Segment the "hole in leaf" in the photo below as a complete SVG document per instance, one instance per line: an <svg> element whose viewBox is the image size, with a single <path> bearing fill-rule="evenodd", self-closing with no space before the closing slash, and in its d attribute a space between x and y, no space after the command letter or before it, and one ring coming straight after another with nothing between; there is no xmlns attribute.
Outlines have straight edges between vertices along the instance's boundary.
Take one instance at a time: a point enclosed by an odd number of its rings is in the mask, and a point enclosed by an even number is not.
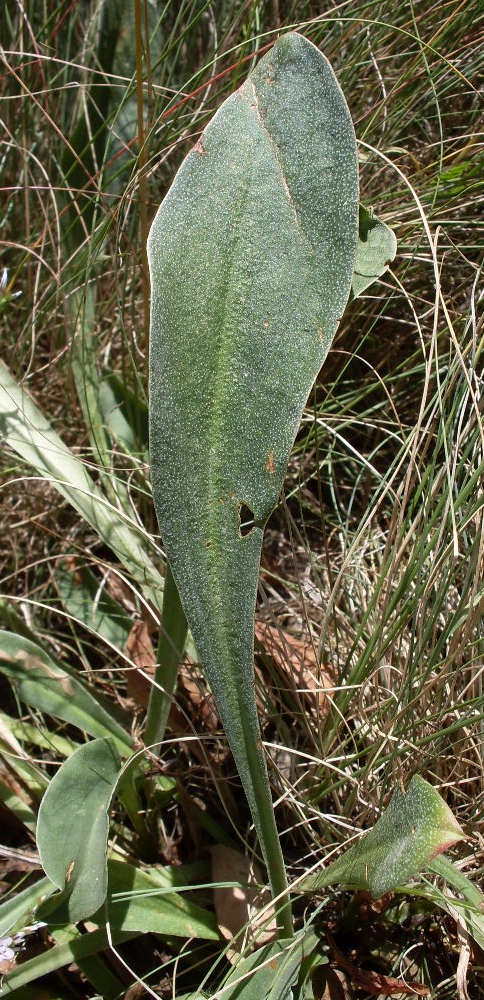
<svg viewBox="0 0 484 1000"><path fill-rule="evenodd" d="M238 506L239 526L239 534L243 537L250 535L254 527L254 513L245 503L241 502Z"/></svg>

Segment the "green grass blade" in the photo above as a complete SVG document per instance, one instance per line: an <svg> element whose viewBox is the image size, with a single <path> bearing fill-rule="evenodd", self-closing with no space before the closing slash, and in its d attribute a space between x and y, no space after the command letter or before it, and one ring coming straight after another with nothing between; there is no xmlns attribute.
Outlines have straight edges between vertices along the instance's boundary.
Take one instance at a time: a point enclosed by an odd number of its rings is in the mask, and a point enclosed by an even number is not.
<svg viewBox="0 0 484 1000"><path fill-rule="evenodd" d="M51 880L44 877L31 885L0 903L0 937L6 936L12 928L31 923L33 912L44 898L52 892L53 888Z"/></svg>
<svg viewBox="0 0 484 1000"><path fill-rule="evenodd" d="M172 696L175 687L178 670L186 644L188 632L188 623L169 564L167 564L164 586L161 630L157 653L157 663L148 706L144 739L146 745L151 747L162 742L168 718Z"/></svg>

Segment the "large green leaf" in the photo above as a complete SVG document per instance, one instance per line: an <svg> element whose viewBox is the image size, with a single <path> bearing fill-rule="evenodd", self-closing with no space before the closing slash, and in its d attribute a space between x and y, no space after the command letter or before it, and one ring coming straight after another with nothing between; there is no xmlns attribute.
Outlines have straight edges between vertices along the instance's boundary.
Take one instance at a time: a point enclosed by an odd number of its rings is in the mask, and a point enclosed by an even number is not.
<svg viewBox="0 0 484 1000"><path fill-rule="evenodd" d="M225 101L182 166L152 225L148 247L152 285L150 440L154 497L163 540L188 621L217 703L244 784L276 892L285 886L275 872L284 866L274 840L272 810L254 700L253 679L253 622L263 527L279 496L289 455L307 396L328 351L350 292L357 236L358 196L356 143L348 108L330 65L314 45L296 33L282 36L237 92Z"/></svg>
<svg viewBox="0 0 484 1000"><path fill-rule="evenodd" d="M106 738L88 742L72 754L52 779L40 806L37 830L37 844L45 873L61 891L60 895L52 897L39 911L43 918L47 917L55 923L76 923L92 915L105 901L107 889L107 840L109 825L109 809L119 776L120 762L113 743Z"/></svg>
<svg viewBox="0 0 484 1000"><path fill-rule="evenodd" d="M44 648L28 639L6 631L0 631L0 672L7 676L23 702L54 717L68 722L95 737L112 736L121 752L126 753L133 747L129 734L114 717L108 706L100 696L96 696L72 671L68 671L57 663Z"/></svg>
<svg viewBox="0 0 484 1000"><path fill-rule="evenodd" d="M427 867L433 858L464 837L464 833L447 805L435 789L419 775L414 775L406 792L398 786L388 807L373 828L337 860L322 872L310 877L298 887L304 891L315 890L329 885L340 884L360 888L369 888L375 899L403 884L416 874Z"/></svg>

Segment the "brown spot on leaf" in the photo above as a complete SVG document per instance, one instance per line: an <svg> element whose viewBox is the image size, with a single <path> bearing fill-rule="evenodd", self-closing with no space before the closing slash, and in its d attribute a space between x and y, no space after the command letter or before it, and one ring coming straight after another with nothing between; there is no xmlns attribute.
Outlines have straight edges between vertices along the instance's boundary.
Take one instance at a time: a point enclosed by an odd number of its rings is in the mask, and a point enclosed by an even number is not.
<svg viewBox="0 0 484 1000"><path fill-rule="evenodd" d="M75 586L82 586L84 578L84 574L83 569L79 567L78 561L75 556L70 555L66 557L64 561L67 569L72 573L74 580Z"/></svg>
<svg viewBox="0 0 484 1000"><path fill-rule="evenodd" d="M271 63L268 68L267 74L264 80L264 82L271 85L275 83L275 81L273 77L274 67L272 63Z"/></svg>
<svg viewBox="0 0 484 1000"><path fill-rule="evenodd" d="M204 147L204 133L202 133L196 143L194 147L194 151L198 153L201 157L206 155L206 151Z"/></svg>
<svg viewBox="0 0 484 1000"><path fill-rule="evenodd" d="M66 882L69 883L71 878L75 863L75 862L76 861L72 860L69 865L66 874Z"/></svg>
<svg viewBox="0 0 484 1000"><path fill-rule="evenodd" d="M265 468L271 475L275 474L275 456L273 451L270 451L268 458Z"/></svg>

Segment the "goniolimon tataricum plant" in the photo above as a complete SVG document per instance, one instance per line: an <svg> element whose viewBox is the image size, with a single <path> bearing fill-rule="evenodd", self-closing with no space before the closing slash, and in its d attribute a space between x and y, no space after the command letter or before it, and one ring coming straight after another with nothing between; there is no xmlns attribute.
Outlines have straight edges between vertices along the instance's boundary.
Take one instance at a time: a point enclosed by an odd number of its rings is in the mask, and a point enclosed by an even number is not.
<svg viewBox="0 0 484 1000"><path fill-rule="evenodd" d="M150 382L150 445L153 488L158 521L170 568L201 662L213 692L247 796L275 895L284 895L287 889L255 704L253 670L255 601L264 525L277 502L304 405L317 374L329 350L351 290L358 234L358 172L355 133L346 102L329 62L312 43L294 32L281 37L240 87L222 105L182 165L153 222L148 241L152 291ZM292 933L288 902L279 907L280 933ZM147 743L157 735L154 705L148 715ZM158 680L166 686L161 665Z"/></svg>
<svg viewBox="0 0 484 1000"><path fill-rule="evenodd" d="M155 502L168 561L164 584L162 636L146 724L145 745L161 742L178 662L190 628L218 706L251 809L277 905L280 938L293 938L285 870L276 827L255 702L253 670L254 610L264 524L277 501L304 403L331 343L349 295L357 295L381 273L395 252L395 237L385 226L358 205L356 142L348 108L330 66L315 46L292 32L279 40L235 94L225 101L181 167L151 229L148 246L152 286L151 372L151 457ZM4 632L0 668L22 678L22 699L37 705L48 676L61 700L62 717L96 737L72 753L49 783L38 814L37 843L47 879L41 884L45 902L36 914L53 926L92 918L98 929L91 948L105 947L107 919L114 940L145 932L218 939L214 914L172 893L162 907L149 908L123 896L130 889L151 893L153 877L106 853L111 805L117 795L142 834L132 783L140 753L130 757L131 739L122 728L107 723L102 704L93 704L83 687L30 640L28 649ZM416 775L406 791L400 788L372 832L325 871L291 886L293 891L319 892L336 883L367 888L376 896L401 886L425 867L451 881L477 909L481 901L440 853L464 835L437 791ZM282 962L281 983L298 974L301 958L294 945L309 940L300 934L285 957L279 941L271 958ZM259 985L251 997L264 995ZM5 407L15 398L9 391Z"/></svg>

